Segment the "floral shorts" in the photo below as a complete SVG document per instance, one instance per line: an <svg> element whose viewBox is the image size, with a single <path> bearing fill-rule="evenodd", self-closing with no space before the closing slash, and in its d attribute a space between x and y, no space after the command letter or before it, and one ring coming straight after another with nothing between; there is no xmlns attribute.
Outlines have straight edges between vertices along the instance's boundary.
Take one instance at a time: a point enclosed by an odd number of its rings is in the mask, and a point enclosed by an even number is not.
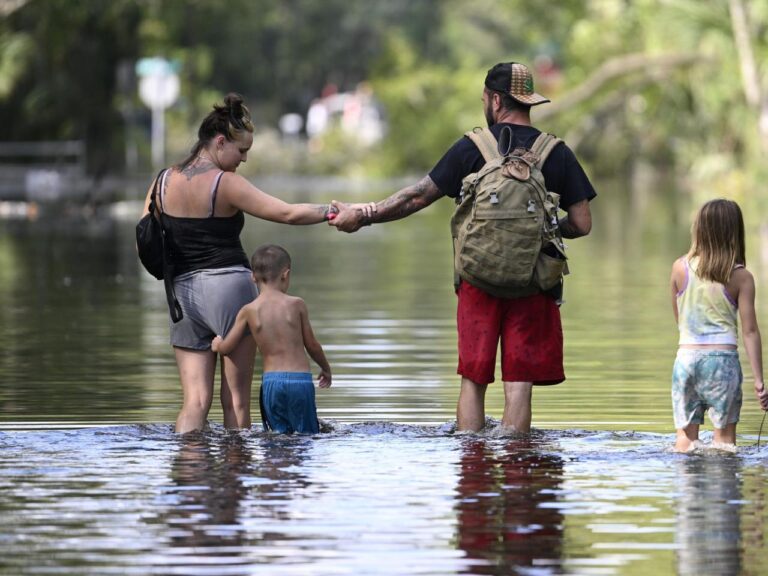
<svg viewBox="0 0 768 576"><path fill-rule="evenodd" d="M704 413L707 409L714 428L721 429L727 425L738 422L742 403L742 373L737 350L679 349L674 364L672 378L672 400L675 429L682 429L691 424L702 424L704 420Z"/></svg>

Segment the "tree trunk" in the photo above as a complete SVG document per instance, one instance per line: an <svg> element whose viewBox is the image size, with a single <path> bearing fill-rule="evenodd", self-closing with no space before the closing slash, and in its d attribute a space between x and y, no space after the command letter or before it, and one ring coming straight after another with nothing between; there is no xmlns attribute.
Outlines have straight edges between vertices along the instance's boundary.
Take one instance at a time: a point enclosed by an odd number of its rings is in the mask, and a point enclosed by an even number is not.
<svg viewBox="0 0 768 576"><path fill-rule="evenodd" d="M758 114L758 129L762 151L768 153L768 95L760 82L758 69L752 47L749 25L749 17L742 0L729 0L729 6L733 33L740 65L743 89L748 106Z"/></svg>

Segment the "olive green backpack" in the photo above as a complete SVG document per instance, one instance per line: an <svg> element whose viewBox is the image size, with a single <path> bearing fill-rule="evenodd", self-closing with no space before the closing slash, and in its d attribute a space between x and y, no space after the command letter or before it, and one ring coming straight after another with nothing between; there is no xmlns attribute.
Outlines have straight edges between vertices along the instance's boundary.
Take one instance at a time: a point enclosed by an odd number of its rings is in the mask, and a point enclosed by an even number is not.
<svg viewBox="0 0 768 576"><path fill-rule="evenodd" d="M462 279L493 295L510 298L521 297L556 288L562 281L563 275L568 273L564 245L558 223L559 194L547 191L541 168L550 152L561 140L550 134L540 133L531 149L519 148L510 150L513 137L511 128L504 126L498 142L488 128L477 128L465 134L476 144L487 163L480 170L465 177L451 224L454 248L454 270L455 286Z"/></svg>

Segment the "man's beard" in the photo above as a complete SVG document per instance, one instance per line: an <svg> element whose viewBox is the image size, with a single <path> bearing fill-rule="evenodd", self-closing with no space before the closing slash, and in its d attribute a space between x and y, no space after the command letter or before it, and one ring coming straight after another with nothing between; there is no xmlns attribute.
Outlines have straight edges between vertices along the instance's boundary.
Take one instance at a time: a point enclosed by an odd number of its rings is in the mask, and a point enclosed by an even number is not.
<svg viewBox="0 0 768 576"><path fill-rule="evenodd" d="M496 123L493 117L492 107L489 105L484 108L484 113L487 124L489 128L493 126Z"/></svg>

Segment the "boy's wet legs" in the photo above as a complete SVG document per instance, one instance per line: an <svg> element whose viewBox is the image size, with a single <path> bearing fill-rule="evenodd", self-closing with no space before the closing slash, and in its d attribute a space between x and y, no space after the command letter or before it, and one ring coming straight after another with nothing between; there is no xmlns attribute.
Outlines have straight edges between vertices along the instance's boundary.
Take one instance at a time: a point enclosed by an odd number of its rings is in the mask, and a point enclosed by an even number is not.
<svg viewBox="0 0 768 576"><path fill-rule="evenodd" d="M504 382L505 406L502 421L502 426L512 429L517 432L526 434L530 432L532 413L532 383L528 382Z"/></svg>
<svg viewBox="0 0 768 576"><path fill-rule="evenodd" d="M478 384L465 377L462 377L459 397L457 405L457 430L481 431L485 424L485 418L484 401L487 388L487 384Z"/></svg>

